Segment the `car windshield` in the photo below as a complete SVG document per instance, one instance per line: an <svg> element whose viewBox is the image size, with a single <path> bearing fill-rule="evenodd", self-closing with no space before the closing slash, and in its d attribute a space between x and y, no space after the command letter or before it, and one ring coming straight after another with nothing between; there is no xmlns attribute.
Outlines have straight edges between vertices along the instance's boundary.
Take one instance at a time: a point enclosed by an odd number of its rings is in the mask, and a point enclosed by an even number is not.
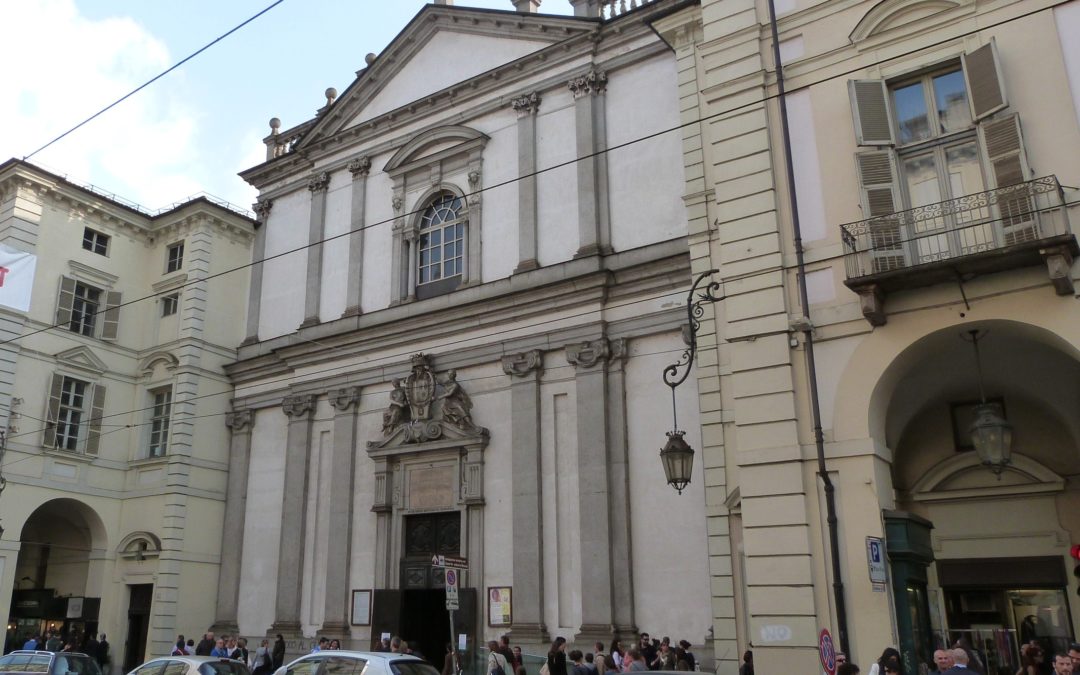
<svg viewBox="0 0 1080 675"><path fill-rule="evenodd" d="M47 669L49 657L42 655L20 654L10 654L0 659L0 671L7 672L25 672L30 664L33 671L42 672ZM45 666L43 670L37 663L44 659ZM32 659L35 663L31 664Z"/></svg>
<svg viewBox="0 0 1080 675"><path fill-rule="evenodd" d="M417 660L398 660L390 662L390 668L394 675L439 675L439 671L426 662Z"/></svg>

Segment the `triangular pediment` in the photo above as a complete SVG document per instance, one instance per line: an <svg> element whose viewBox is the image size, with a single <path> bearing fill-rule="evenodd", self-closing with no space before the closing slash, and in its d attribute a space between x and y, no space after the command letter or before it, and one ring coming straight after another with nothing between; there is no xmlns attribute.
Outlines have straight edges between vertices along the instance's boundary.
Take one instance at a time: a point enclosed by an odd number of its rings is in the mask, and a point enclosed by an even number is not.
<svg viewBox="0 0 1080 675"><path fill-rule="evenodd" d="M315 124L298 145L298 149L312 145L343 130L408 106L431 95L469 82L568 39L594 29L595 21L580 18L521 13L450 6L427 5L368 67L358 72L356 79L331 107L322 111Z"/></svg>
<svg viewBox="0 0 1080 675"><path fill-rule="evenodd" d="M80 346L58 353L55 357L58 363L77 369L91 372L98 375L102 374L108 370L107 364L92 352L92 350L85 346Z"/></svg>

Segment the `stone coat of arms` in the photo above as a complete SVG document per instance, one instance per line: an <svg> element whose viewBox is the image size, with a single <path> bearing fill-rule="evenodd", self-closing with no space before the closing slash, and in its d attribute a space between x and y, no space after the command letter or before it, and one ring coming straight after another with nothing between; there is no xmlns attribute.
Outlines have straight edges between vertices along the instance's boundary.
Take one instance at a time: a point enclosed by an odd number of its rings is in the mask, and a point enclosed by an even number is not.
<svg viewBox="0 0 1080 675"><path fill-rule="evenodd" d="M382 423L383 440L369 443L369 447L379 448L396 441L400 443L415 443L437 440L444 437L448 431L454 438L486 434L486 430L474 424L471 415L473 404L470 397L457 380L456 370L449 370L439 376L432 369L428 355L418 354L411 358L412 369L408 377L393 379L389 404L383 414Z"/></svg>

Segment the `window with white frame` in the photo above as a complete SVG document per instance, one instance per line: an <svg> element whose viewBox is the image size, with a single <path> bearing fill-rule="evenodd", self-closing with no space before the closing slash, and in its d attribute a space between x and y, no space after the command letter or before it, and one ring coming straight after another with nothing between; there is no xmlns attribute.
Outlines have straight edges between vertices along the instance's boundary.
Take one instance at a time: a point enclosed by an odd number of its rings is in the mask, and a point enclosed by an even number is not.
<svg viewBox="0 0 1080 675"><path fill-rule="evenodd" d="M61 280L59 288L55 324L81 335L108 340L117 340L121 299L121 293L109 290L105 290L86 282L65 276Z"/></svg>
<svg viewBox="0 0 1080 675"><path fill-rule="evenodd" d="M87 227L84 230L82 245L83 249L90 251L103 256L107 256L110 237L105 234Z"/></svg>
<svg viewBox="0 0 1080 675"><path fill-rule="evenodd" d="M1014 243L1032 235L1030 218L1016 218L1027 206L1005 200L994 210L988 205L982 210L948 208L941 203L1030 180L1017 114L999 114L1007 105L996 45L992 42L950 61L890 80L855 80L848 82L858 145L875 147L855 153L865 218L877 219L872 236L875 273L993 248L995 243Z"/></svg>
<svg viewBox="0 0 1080 675"><path fill-rule="evenodd" d="M459 278L463 269L462 263L464 236L463 198L449 193L442 193L433 199L420 217L417 261L418 267L417 286Z"/></svg>
<svg viewBox="0 0 1080 675"><path fill-rule="evenodd" d="M184 247L184 242L181 241L176 243L172 244L167 247L166 273L171 273L179 270L183 267Z"/></svg>
<svg viewBox="0 0 1080 675"><path fill-rule="evenodd" d="M71 314L71 318L68 325L70 331L93 337L96 320L100 305L102 291L82 282L76 282L74 290L74 297Z"/></svg>
<svg viewBox="0 0 1080 675"><path fill-rule="evenodd" d="M160 457L165 455L167 450L171 411L172 389L170 387L155 390L151 392L152 400L148 457Z"/></svg>
<svg viewBox="0 0 1080 675"><path fill-rule="evenodd" d="M161 316L164 317L175 315L177 313L178 307L179 293L173 293L168 295L162 296L161 301Z"/></svg>
<svg viewBox="0 0 1080 675"><path fill-rule="evenodd" d="M91 454L97 454L99 447L106 389L103 385L55 372L51 377L46 413L44 444L47 448Z"/></svg>

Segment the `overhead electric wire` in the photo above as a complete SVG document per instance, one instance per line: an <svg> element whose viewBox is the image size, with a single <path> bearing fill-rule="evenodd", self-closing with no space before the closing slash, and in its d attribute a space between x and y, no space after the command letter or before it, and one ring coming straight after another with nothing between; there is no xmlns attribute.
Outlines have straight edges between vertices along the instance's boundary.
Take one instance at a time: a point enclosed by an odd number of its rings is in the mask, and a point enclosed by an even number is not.
<svg viewBox="0 0 1080 675"><path fill-rule="evenodd" d="M762 104L776 98L776 94L769 94L761 98L714 113L662 130L639 137L544 168L475 190L464 195L468 197L499 188L529 178L561 168L676 131L697 124L747 108ZM866 64L791 88L788 93L809 88L837 78L844 77L871 67L892 61L954 41L958 38L975 34L1035 15L1072 1L1062 0L1051 5L1027 12L992 23L873 62ZM281 257L294 253L371 228L391 223L398 218L418 214L422 210L418 209L392 218L367 224L357 228L313 242L229 269L189 281L166 292L172 293L181 288L245 269ZM666 293L661 295L631 301L622 305L610 305L599 310L592 309L577 315L568 315L556 320L548 320L532 324L514 326L500 332L515 332L530 328L539 327L558 321L594 314L598 311L602 311L640 302L648 302L675 294ZM754 277L783 272L797 269L796 265L780 265L763 270L724 278L725 283L739 281ZM64 327L64 324L52 324L17 336L0 341L0 346L46 331ZM336 370L339 368L333 368L323 371L314 371L277 380L264 381L256 385L246 385L251 387L290 381L303 377L308 377ZM173 402L173 406L184 404L203 398L237 393L233 389L196 396ZM843 258L854 253L843 253L812 260L807 264L814 265ZM213 42L218 41L285 0L279 0ZM165 293L164 291L137 298L117 305L116 309L156 297ZM124 412L100 416L98 420L117 416L137 413L152 409L153 405ZM1068 207L1079 202L1074 201L1055 206L1034 210L1028 213L1036 213ZM926 237L942 236L943 232L934 233L903 239L899 243L913 242ZM46 145L50 145L105 111L104 109ZM13 438L39 433L44 429L38 429L33 431L19 433L8 438ZM996 222L1002 219L993 219L978 223L970 227ZM215 43L211 43L184 60L188 60ZM714 241L719 239L712 230L707 240ZM6 467L31 457L27 457L2 465ZM140 89L169 72L165 72L143 85ZM133 426L141 426L147 423L138 423L119 428L129 428ZM442 347L456 343L452 341L438 345ZM196 416L184 416L185 420L199 418ZM476 337L469 337L460 341L471 341ZM102 309L92 315L95 316L107 310ZM220 416L228 413L216 413L210 416ZM173 70L184 62L180 62L169 70ZM487 334L487 336L500 334L496 332ZM408 352L396 356L407 356ZM107 434L120 429L110 430ZM138 89L126 96L136 93Z"/></svg>
<svg viewBox="0 0 1080 675"><path fill-rule="evenodd" d="M216 44L234 33L283 2L285 0L277 0L263 9L181 60L95 113L27 155L23 156L23 160L27 160L85 125L186 63Z"/></svg>

